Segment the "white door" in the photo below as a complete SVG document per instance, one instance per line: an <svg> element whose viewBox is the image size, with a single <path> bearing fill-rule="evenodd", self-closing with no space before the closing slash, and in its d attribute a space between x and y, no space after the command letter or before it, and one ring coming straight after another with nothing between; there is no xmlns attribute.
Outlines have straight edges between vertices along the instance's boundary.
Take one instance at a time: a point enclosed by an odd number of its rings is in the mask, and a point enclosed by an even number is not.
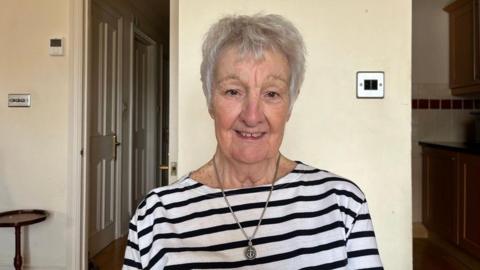
<svg viewBox="0 0 480 270"><path fill-rule="evenodd" d="M149 97L149 87L151 87L149 80L150 75L149 54L149 44L147 44L135 35L134 42L133 85L133 106L132 110L133 114L132 133L132 190L132 212L136 208L148 191L149 187L148 182L149 173L148 175L147 136L148 114L154 112L149 112L149 102L152 97Z"/></svg>
<svg viewBox="0 0 480 270"><path fill-rule="evenodd" d="M115 239L117 214L116 201L116 191L120 177L119 162L117 164L118 137L117 132L121 130L120 125L121 113L119 109L121 82L122 48L121 44L122 36L122 21L121 17L104 7L94 3L92 10L91 31L90 85L88 95L88 114L89 153L88 175L89 197L89 254L93 256Z"/></svg>

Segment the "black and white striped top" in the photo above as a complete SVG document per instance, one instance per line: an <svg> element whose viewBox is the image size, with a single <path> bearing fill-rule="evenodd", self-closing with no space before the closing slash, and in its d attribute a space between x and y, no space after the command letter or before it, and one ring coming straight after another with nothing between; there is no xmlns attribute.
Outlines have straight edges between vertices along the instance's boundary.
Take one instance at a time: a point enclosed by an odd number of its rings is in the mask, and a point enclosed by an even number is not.
<svg viewBox="0 0 480 270"><path fill-rule="evenodd" d="M359 188L350 181L299 162L294 170L276 182L268 208L253 243L257 251L257 259L246 260L243 252L248 243L231 214L219 189L209 187L185 176L171 185L155 189L149 193L140 205L130 223L128 239L123 269L322 269L383 269L378 250L365 196ZM249 236L256 227L271 185L264 185L251 188L229 189L226 193L234 211Z"/></svg>

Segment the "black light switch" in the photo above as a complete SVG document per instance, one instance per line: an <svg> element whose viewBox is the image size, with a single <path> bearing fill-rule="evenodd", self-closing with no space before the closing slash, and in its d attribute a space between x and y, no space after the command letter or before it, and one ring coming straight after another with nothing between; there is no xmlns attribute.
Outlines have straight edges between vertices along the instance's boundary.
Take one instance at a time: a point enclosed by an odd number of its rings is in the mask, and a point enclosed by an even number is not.
<svg viewBox="0 0 480 270"><path fill-rule="evenodd" d="M363 88L366 90L378 90L378 81L376 80L364 80L365 87Z"/></svg>
<svg viewBox="0 0 480 270"><path fill-rule="evenodd" d="M365 80L364 83L365 86L364 87L365 90L371 90L371 80Z"/></svg>

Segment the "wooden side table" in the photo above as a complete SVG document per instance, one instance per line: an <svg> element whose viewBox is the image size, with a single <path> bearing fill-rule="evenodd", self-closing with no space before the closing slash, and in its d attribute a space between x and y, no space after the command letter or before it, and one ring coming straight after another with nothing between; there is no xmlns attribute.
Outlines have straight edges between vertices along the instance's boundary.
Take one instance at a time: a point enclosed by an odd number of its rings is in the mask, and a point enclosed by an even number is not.
<svg viewBox="0 0 480 270"><path fill-rule="evenodd" d="M47 218L48 214L45 210L13 210L15 211L0 212L0 227L15 227L15 253L14 264L15 270L22 270L21 244L21 227L26 226L44 221Z"/></svg>

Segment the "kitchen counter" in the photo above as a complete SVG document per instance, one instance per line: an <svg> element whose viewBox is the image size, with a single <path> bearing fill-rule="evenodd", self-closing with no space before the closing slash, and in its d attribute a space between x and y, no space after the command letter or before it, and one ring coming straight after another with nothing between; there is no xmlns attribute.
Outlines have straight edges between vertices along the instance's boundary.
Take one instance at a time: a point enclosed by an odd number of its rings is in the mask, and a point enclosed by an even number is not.
<svg viewBox="0 0 480 270"><path fill-rule="evenodd" d="M432 147L434 148L448 150L460 152L480 155L480 143L462 142L437 142L421 141L418 143L422 146Z"/></svg>

